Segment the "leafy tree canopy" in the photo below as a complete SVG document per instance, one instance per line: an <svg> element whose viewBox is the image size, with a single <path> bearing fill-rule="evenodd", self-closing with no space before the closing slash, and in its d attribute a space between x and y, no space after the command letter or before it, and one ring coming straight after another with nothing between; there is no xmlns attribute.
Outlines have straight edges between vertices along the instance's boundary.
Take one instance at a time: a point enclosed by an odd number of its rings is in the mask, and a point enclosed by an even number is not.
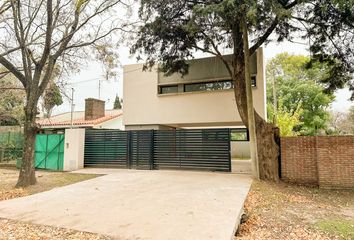
<svg viewBox="0 0 354 240"><path fill-rule="evenodd" d="M261 46L270 41L292 41L299 38L310 40L313 57L312 63L320 62L330 63L332 76L338 76L337 78L329 77L327 83L328 92L342 87L346 84L353 85L344 76L353 70L351 65L354 57L353 34L354 10L353 12L354 0L317 0L313 1L307 0L199 0L141 0L140 16L143 23L138 33L137 40L132 47L132 52L144 57L146 61L145 68L152 67L157 61L161 70L168 75L176 72L184 74L188 73L188 65L186 60L193 58L195 52L199 51L216 56L223 62L234 82L235 99L238 111L243 123L248 127L248 109L253 106L247 106L245 73L244 28L246 23L250 41L249 53L253 54ZM277 135L271 125L255 113L258 154L261 178L277 180L278 176L277 160L279 147L274 140ZM224 57L223 53L232 53L231 61Z"/></svg>
<svg viewBox="0 0 354 240"><path fill-rule="evenodd" d="M283 106L281 102L277 112L278 117L277 118L277 127L279 127L281 136L295 136L301 134L298 132L294 131L294 128L301 125L302 123L300 119L303 110L299 108L292 112L287 111ZM269 113L273 114L272 113L272 109L271 107Z"/></svg>
<svg viewBox="0 0 354 240"><path fill-rule="evenodd" d="M0 76L0 125L22 125L24 118L24 109L25 93L21 87L21 86L15 77L11 73L7 73Z"/></svg>
<svg viewBox="0 0 354 240"><path fill-rule="evenodd" d="M334 99L333 94L325 91L326 87L322 80L327 79L332 68L325 63L320 63L312 64L312 68L307 68L308 63L311 61L309 57L298 55L291 55L287 53L283 53L270 60L267 66L267 103L274 106L273 91L274 86L277 100L282 111L277 111L276 119L281 118L285 112L291 116L295 115L298 109L302 109L299 118L302 125L294 126L294 130L299 134L308 135L317 135L321 130L325 130L329 115L326 110ZM272 110L269 115L270 120L273 120Z"/></svg>
<svg viewBox="0 0 354 240"><path fill-rule="evenodd" d="M297 0L277 0L261 1L251 0L247 1L241 0L207 0L203 1L195 0L188 1L176 0L141 0L140 16L146 24L141 27L136 44L132 47L132 52L147 55L147 67L151 67L158 60L161 64L161 68L167 75L176 72L184 74L188 73L188 66L185 60L193 57L194 52L200 50L204 52L219 56L221 55L221 49L234 49L238 44L235 40L235 34L242 19L246 19L252 39L253 45L250 50L251 54L261 45L272 40L280 41L287 40L291 41L297 38L310 39L313 58L309 65L318 62L327 62L330 67L327 77L320 80L326 84L326 92L331 92L348 84L353 91L351 77L347 73L353 71L352 63L354 59L353 33L354 25L354 0L319 0L315 1Z"/></svg>
<svg viewBox="0 0 354 240"><path fill-rule="evenodd" d="M118 97L120 96L117 95L114 102L114 106L113 109L122 109L122 106L123 100Z"/></svg>
<svg viewBox="0 0 354 240"><path fill-rule="evenodd" d="M59 88L55 83L52 83L45 91L43 98L43 106L46 112L46 117L50 118L53 109L55 106L59 106L63 103L63 99Z"/></svg>

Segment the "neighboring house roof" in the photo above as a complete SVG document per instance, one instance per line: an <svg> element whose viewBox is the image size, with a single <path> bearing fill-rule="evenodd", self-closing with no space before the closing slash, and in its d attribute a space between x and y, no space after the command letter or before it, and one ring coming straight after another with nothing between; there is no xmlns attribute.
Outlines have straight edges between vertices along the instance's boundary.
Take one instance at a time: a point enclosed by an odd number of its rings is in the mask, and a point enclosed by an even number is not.
<svg viewBox="0 0 354 240"><path fill-rule="evenodd" d="M94 126L114 119L119 117L123 115L123 114L122 110L106 110L105 112L105 116L97 119L91 120L85 120L85 112L83 111L77 111L73 113L73 126L80 127L94 127ZM42 128L48 128L53 127L57 128L60 127L65 128L70 126L71 124L71 113L69 112L53 116L50 118L40 119L35 122Z"/></svg>

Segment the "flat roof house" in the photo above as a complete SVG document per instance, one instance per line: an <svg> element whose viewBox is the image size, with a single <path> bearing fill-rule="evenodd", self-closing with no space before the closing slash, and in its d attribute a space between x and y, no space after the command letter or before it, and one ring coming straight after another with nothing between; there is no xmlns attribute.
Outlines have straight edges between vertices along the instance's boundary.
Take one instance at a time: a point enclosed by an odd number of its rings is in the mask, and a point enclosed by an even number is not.
<svg viewBox="0 0 354 240"><path fill-rule="evenodd" d="M124 106L124 117L123 121L126 130L151 129L162 129L212 127L230 127L243 126L242 122L237 109L233 88L233 84L223 63L215 57L190 60L189 74L183 77L179 74L175 74L167 77L162 73L155 71L142 71L143 64L124 65L124 80L123 84ZM251 58L251 71L253 83L253 95L255 108L262 117L266 118L266 110L265 77L263 52L260 48Z"/></svg>

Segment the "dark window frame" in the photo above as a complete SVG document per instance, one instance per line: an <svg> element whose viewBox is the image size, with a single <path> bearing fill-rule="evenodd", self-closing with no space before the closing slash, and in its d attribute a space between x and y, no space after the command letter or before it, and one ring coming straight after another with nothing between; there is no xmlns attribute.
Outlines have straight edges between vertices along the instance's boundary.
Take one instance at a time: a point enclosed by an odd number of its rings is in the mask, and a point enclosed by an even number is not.
<svg viewBox="0 0 354 240"><path fill-rule="evenodd" d="M209 92L226 90L230 90L234 89L234 84L232 80L228 79L228 80L208 81L206 81L187 83L172 84L166 85L159 85L158 88L158 94L164 95L165 94L174 94L181 93L180 86L181 84L183 87L183 93L203 92ZM211 84L216 84L218 83L229 83L231 87L227 88L215 89L195 90L186 90L186 87L195 85L199 85L204 84L204 85ZM257 76L252 74L251 79L252 87L257 87ZM176 91L172 92L163 92L163 88L169 88L167 87L172 87L176 88Z"/></svg>
<svg viewBox="0 0 354 240"><path fill-rule="evenodd" d="M191 92L195 92L212 91L229 90L233 89L234 88L234 84L232 80L222 80L218 81L209 81L203 82L185 83L183 85L183 92L187 92L187 93ZM198 85L202 84L206 85L207 84L215 84L217 83L230 83L231 85L231 87L230 88L220 89L214 89L202 90L186 91L186 87L194 85Z"/></svg>
<svg viewBox="0 0 354 240"><path fill-rule="evenodd" d="M257 77L258 76L255 75L251 76L251 85L252 87L256 87L257 85Z"/></svg>
<svg viewBox="0 0 354 240"><path fill-rule="evenodd" d="M230 141L235 142L248 142L250 140L249 136L249 132L247 128L236 128L234 129L230 129ZM242 140L234 139L232 138L232 134L233 132L240 133L246 133L246 140Z"/></svg>
<svg viewBox="0 0 354 240"><path fill-rule="evenodd" d="M162 85L158 86L158 93L160 94L164 94L162 95L167 94L175 94L179 92L178 89L178 87L179 89L178 84L173 84L169 85ZM176 92L169 92L165 93L163 92L163 88L167 88L170 87L174 87L176 88Z"/></svg>

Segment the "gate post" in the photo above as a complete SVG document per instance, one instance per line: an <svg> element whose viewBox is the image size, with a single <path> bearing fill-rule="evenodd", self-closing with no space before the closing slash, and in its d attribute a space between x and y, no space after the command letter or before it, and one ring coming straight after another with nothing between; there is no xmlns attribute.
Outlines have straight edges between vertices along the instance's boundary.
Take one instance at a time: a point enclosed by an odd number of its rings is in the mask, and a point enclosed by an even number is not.
<svg viewBox="0 0 354 240"><path fill-rule="evenodd" d="M228 153L229 163L229 172L232 172L232 166L231 151L231 129L229 128L227 129L228 133L228 151L229 155Z"/></svg>
<svg viewBox="0 0 354 240"><path fill-rule="evenodd" d="M151 161L149 161L150 165L150 170L154 170L154 131L152 128L151 132L151 136L150 139L151 143L150 158L149 160Z"/></svg>
<svg viewBox="0 0 354 240"><path fill-rule="evenodd" d="M127 168L130 169L131 169L132 163L132 131L127 131L127 150L128 154L127 163Z"/></svg>
<svg viewBox="0 0 354 240"><path fill-rule="evenodd" d="M63 170L66 171L71 171L81 169L84 167L84 156L85 134L85 129L67 129L65 130L65 134L64 157Z"/></svg>

